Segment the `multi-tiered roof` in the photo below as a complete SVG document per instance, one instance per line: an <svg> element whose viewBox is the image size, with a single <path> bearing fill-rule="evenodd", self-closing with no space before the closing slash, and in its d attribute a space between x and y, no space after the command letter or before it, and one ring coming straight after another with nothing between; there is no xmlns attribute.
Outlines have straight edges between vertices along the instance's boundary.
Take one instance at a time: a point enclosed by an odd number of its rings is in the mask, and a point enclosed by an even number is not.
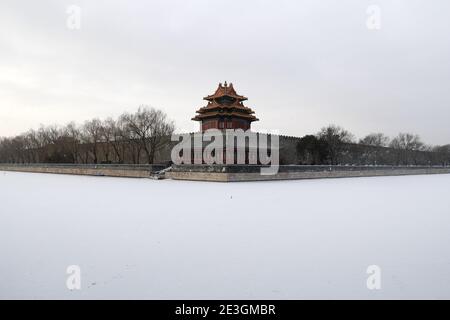
<svg viewBox="0 0 450 320"><path fill-rule="evenodd" d="M248 121L250 123L258 120L254 115L254 111L250 108L246 107L243 103L247 98L236 93L232 83L228 85L226 81L223 86L221 82L215 93L203 98L205 100L209 103L195 112L198 114L191 120L198 121L203 121L207 119L240 119Z"/></svg>

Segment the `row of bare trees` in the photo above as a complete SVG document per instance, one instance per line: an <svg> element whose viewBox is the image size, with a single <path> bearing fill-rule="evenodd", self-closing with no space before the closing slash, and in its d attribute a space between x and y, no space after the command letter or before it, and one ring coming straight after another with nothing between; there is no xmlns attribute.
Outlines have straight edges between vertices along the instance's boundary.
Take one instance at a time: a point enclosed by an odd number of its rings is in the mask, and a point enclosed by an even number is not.
<svg viewBox="0 0 450 320"><path fill-rule="evenodd" d="M382 133L372 133L357 141L354 135L340 126L332 125L323 128L315 135L309 135L300 139L297 144L297 153L300 163L311 164L357 164L390 165L450 165L450 145L438 146L430 146L423 143L418 135L407 133L400 133L395 137L391 139Z"/></svg>
<svg viewBox="0 0 450 320"><path fill-rule="evenodd" d="M170 150L172 146L170 138L174 130L174 123L160 110L142 106L134 113L124 113L116 119L110 118L104 120L92 119L79 126L73 122L62 127L54 126L42 126L37 130L33 129L16 137L0 138L0 162L7 163L124 163L138 164L170 161ZM402 132L392 139L381 133L373 133L357 141L352 133L339 126L331 125L321 129L316 135L308 135L297 140L295 159L279 159L286 164L328 164L405 165L450 165L450 145L432 147L423 143L418 135ZM285 150L280 150L280 158L286 157ZM295 149L292 145L288 149Z"/></svg>
<svg viewBox="0 0 450 320"><path fill-rule="evenodd" d="M152 108L142 106L134 113L124 113L116 119L110 118L104 120L92 119L79 126L73 122L61 127L55 125L49 126L42 126L37 130L32 129L18 136L7 138L0 138L0 162L7 163L96 163L131 163L135 164L146 163L152 164L157 160L157 156L170 142L170 137L174 130L174 124L163 111Z"/></svg>

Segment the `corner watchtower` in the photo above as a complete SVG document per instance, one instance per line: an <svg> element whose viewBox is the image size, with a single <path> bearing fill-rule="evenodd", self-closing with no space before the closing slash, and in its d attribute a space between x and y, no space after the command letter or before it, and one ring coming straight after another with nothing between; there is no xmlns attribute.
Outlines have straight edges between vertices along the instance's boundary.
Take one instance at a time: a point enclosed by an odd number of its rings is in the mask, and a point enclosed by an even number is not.
<svg viewBox="0 0 450 320"><path fill-rule="evenodd" d="M228 85L226 81L224 84L220 83L215 93L203 98L204 100L208 101L208 104L196 111L197 115L192 120L201 122L201 131L203 132L209 129L238 129L249 130L252 122L260 120L254 116L254 111L250 108L246 107L243 103L247 98L236 93L232 83Z"/></svg>

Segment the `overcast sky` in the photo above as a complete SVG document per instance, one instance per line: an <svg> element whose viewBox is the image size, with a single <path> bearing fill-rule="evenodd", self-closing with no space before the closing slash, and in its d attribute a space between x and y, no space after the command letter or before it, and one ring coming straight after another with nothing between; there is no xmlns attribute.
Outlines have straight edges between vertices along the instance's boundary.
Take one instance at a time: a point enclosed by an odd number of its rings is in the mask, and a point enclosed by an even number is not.
<svg viewBox="0 0 450 320"><path fill-rule="evenodd" d="M110 0L62 1L0 0L0 135L14 135L43 124L64 124L72 120L79 122L96 117L117 116L124 111L133 111L143 104L163 109L175 122L179 131L194 131L199 125L191 120L198 108L204 105L203 97L214 92L219 82L232 81L238 93L249 97L247 105L255 110L260 121L254 125L255 129L277 130L285 134L298 136L316 132L323 126L333 123L343 126L359 137L380 131L392 136L402 131L419 133L429 144L450 143L450 0L346 0L276 1L208 0L114 1ZM380 30L369 29L367 25L369 5L377 5L381 10ZM81 8L81 29L69 28L67 9L71 4Z"/></svg>

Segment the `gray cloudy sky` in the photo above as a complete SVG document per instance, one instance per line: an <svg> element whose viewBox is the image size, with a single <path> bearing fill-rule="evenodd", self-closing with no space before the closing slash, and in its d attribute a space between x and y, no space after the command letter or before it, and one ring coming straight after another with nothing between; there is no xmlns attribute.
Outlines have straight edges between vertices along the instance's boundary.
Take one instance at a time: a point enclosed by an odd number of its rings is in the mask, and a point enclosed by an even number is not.
<svg viewBox="0 0 450 320"><path fill-rule="evenodd" d="M203 0L121 1L101 0L41 1L0 0L0 135L14 135L41 124L64 124L72 120L79 122L95 117L117 116L124 111L134 111L141 103L163 109L175 121L180 131L192 131L199 126L191 120L197 108L204 105L202 97L213 92L220 81L233 82L238 92L249 97L248 105L255 110L260 120L254 127L258 129L277 129L288 135L301 135L317 132L319 128L330 123L342 125L359 137L374 131L382 131L392 136L401 131L417 132L427 143L438 144L450 143L450 2L446 0L349 0L273 1ZM376 4L381 10L381 30L369 30L366 25L368 6ZM67 29L67 7L73 4L81 8L81 30Z"/></svg>

